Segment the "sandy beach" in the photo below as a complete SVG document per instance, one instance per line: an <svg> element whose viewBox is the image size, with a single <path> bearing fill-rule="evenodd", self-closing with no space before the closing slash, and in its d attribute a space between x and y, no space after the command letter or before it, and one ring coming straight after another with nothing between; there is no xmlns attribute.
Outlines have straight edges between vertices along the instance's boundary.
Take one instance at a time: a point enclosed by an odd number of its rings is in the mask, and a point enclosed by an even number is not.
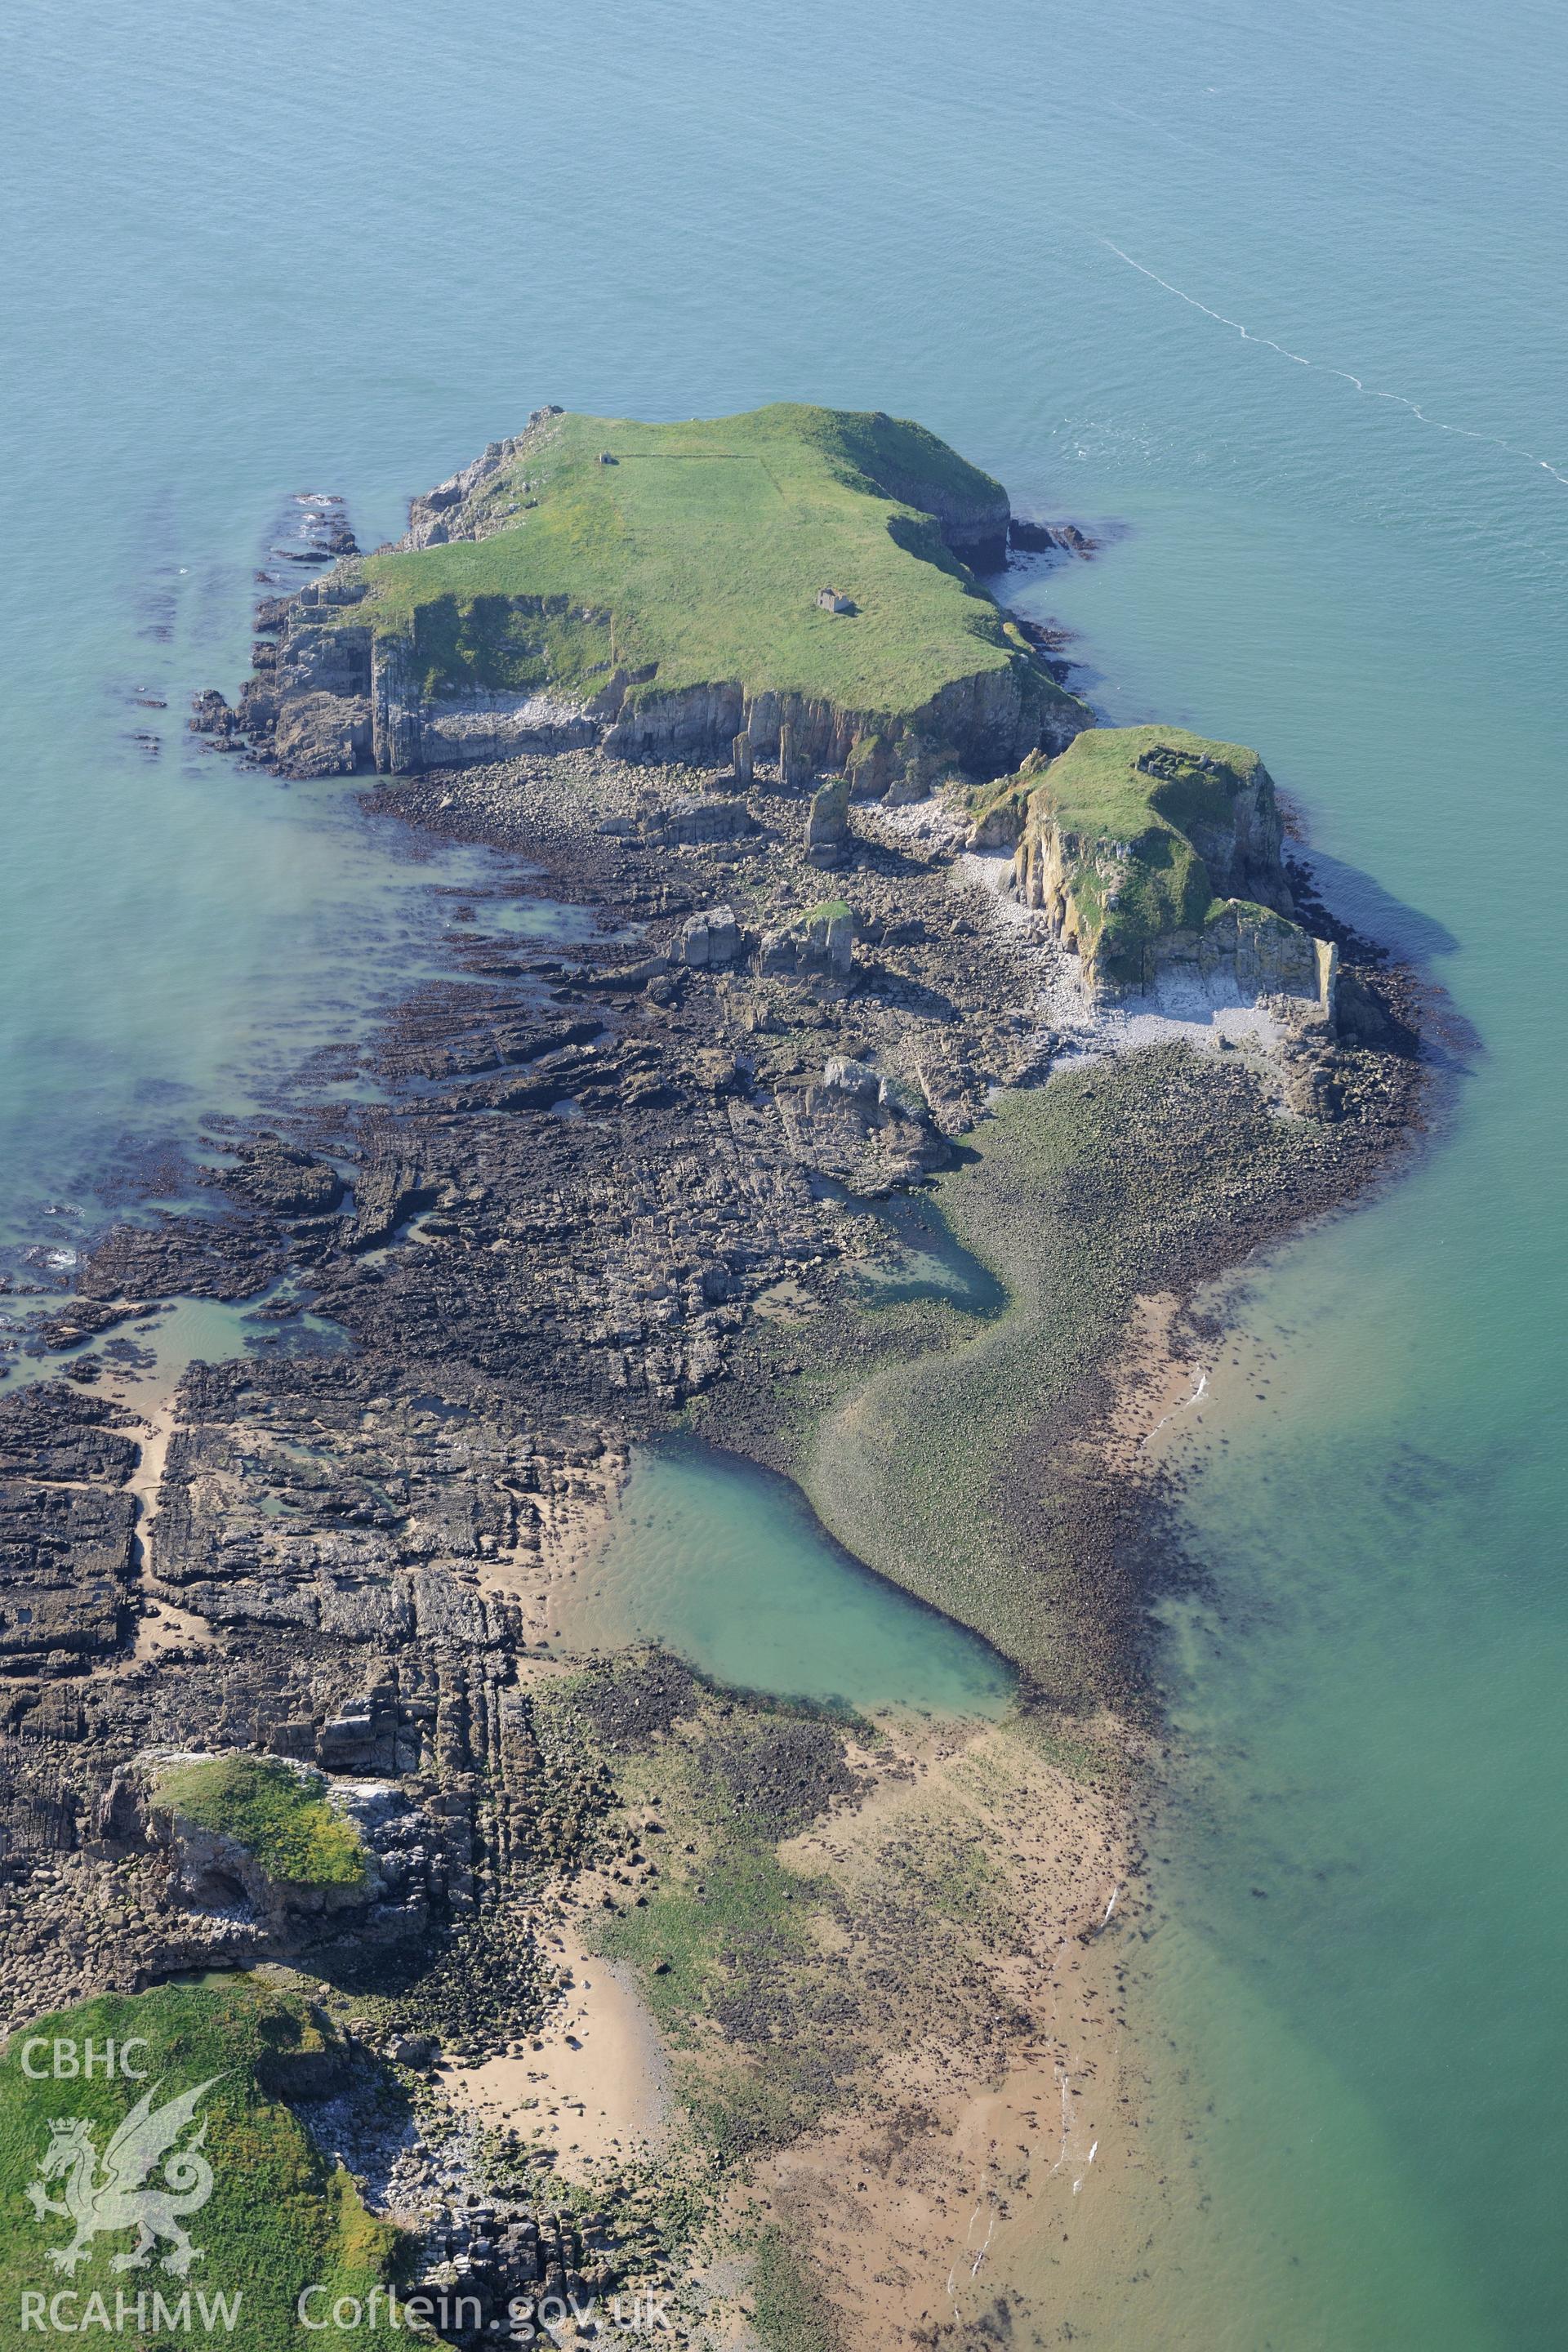
<svg viewBox="0 0 1568 2352"><path fill-rule="evenodd" d="M543 1937L551 1961L569 1980L566 1997L537 2040L523 2054L493 2057L475 2067L443 2066L439 2078L456 2101L491 2126L506 2125L553 2149L556 2173L567 2179L584 2180L595 2171L654 2158L667 2147L674 2121L669 2064L645 2004L625 1969L592 1955L568 1924Z"/></svg>

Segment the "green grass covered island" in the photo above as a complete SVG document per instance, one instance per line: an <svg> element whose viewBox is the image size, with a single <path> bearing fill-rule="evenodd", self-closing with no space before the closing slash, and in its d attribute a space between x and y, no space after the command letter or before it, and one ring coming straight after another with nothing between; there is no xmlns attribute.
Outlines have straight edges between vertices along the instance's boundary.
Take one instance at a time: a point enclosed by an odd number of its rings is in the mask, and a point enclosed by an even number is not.
<svg viewBox="0 0 1568 2352"><path fill-rule="evenodd" d="M406 541L348 563L291 602L279 663L247 698L263 721L270 699L280 760L301 773L374 762L394 772L593 740L629 755L727 759L739 734L769 757L788 726L795 758L820 770L868 761L886 776L947 761L977 776L1003 772L1038 743L1059 749L1089 716L1058 684L975 573L1005 562L1009 513L1005 491L922 426L885 415L784 403L731 418L649 425L548 411L414 506Z"/></svg>
<svg viewBox="0 0 1568 2352"><path fill-rule="evenodd" d="M1334 979L1328 950L1295 923L1273 783L1254 751L1166 727L1096 729L1089 708L1065 691L981 576L1005 562L1010 510L1004 488L922 426L883 415L783 403L734 417L654 425L547 410L411 507L409 534L396 546L349 561L272 612L282 642L247 690L247 708L285 772L319 775L369 765L395 773L591 746L622 758L726 765L749 782L753 758L776 759L786 785L832 773L866 796L915 797L943 780L975 787L976 845L1015 849L1014 887L1078 952L1095 996L1138 995L1180 979L1328 1004Z"/></svg>

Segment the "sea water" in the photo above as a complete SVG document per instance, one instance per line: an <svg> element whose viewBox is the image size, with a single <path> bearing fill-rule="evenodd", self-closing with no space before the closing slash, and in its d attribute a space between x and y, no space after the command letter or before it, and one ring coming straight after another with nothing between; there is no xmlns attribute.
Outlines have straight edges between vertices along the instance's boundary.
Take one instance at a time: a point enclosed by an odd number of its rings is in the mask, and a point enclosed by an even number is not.
<svg viewBox="0 0 1568 2352"><path fill-rule="evenodd" d="M425 885L341 794L286 790L186 744L182 698L243 675L251 575L301 490L343 491L365 543L398 527L402 503L546 401L662 418L801 397L915 414L1003 478L1023 508L1126 528L1094 564L1013 574L1020 602L1078 626L1102 707L1257 743L1307 815L1342 897L1424 956L1472 1030L1449 1133L1387 1199L1287 1250L1242 1309L1254 1352L1220 1373L1194 1442L1191 1528L1214 1598L1172 1616L1164 1664L1180 1750L1134 2000L1156 2075L1191 2092L1190 2197L1149 2244L1139 2285L1108 2255L1099 2340L1120 2346L1539 2347L1561 2340L1563 1867L1561 1519L1563 661L1568 519L1563 121L1568 27L1552 8L1247 0L1002 0L982 12L917 0L830 11L786 0L628 10L596 0L347 9L17 0L7 19L5 740L7 809L0 870L1 1208L18 1247L58 1245L50 1207L78 1207L359 1019L430 944Z"/></svg>
<svg viewBox="0 0 1568 2352"><path fill-rule="evenodd" d="M983 1641L863 1567L831 1539L792 1484L711 1447L677 1443L638 1448L602 1540L573 1576L555 1617L558 1638L573 1652L658 1640L708 1674L728 1684L861 1713L897 1708L948 1717L999 1718L1009 1710L1016 1686L1015 1674Z"/></svg>

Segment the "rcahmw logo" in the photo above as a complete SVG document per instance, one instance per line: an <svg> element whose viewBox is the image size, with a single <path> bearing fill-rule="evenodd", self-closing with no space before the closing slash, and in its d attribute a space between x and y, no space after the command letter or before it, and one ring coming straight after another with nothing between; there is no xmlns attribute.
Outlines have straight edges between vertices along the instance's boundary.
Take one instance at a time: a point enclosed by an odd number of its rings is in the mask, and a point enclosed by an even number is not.
<svg viewBox="0 0 1568 2352"><path fill-rule="evenodd" d="M26 2194L39 2222L58 2219L70 2226L64 2242L45 2249L50 2267L70 2279L93 2255L95 2240L134 2232L134 2242L110 2255L110 2270L123 2273L158 2266L182 2280L206 2252L192 2242L184 2224L205 2206L214 2189L214 2170L203 2153L207 2126L199 2116L202 2104L221 2076L160 2102L157 2083L143 2093L100 2151L96 2121L82 2116L55 2117ZM238 2319L244 2294L116 2289L112 2294L60 2287L54 2291L23 2291L21 2307L22 2333L132 2333L233 2330ZM31 2080L90 2080L97 2074L142 2081L147 2070L132 2061L146 2045L84 2044L36 2037L22 2045L22 2071Z"/></svg>

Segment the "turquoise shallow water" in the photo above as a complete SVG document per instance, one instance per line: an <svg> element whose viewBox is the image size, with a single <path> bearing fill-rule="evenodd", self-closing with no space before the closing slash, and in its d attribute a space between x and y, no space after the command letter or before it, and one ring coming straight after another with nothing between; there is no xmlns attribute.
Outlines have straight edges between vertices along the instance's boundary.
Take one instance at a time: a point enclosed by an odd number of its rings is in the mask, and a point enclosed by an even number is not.
<svg viewBox="0 0 1568 2352"><path fill-rule="evenodd" d="M985 1644L860 1567L822 1531L795 1487L710 1448L679 1445L641 1450L600 1549L577 1575L557 1622L567 1648L617 1647L647 1637L657 1637L704 1671L734 1685L873 1712L894 1706L942 1716L1001 1717L1011 1704L1015 1677Z"/></svg>
<svg viewBox="0 0 1568 2352"><path fill-rule="evenodd" d="M178 704L188 687L242 674L250 572L292 490L341 488L365 539L396 527L400 503L545 400L670 416L793 395L915 412L1008 481L1019 503L1130 526L1100 563L1042 576L1021 593L1081 628L1113 715L1165 715L1259 744L1342 867L1373 877L1482 1039L1442 1151L1385 1203L1289 1251L1247 1313L1279 1358L1211 1422L1190 1508L1219 1605L1173 1626L1168 1677L1191 1759L1161 1852L1161 1930L1142 1950L1142 1994L1199 2089L1195 2164L1209 2202L1149 2250L1158 2305L1129 2290L1100 2340L1246 2347L1544 2347L1561 2340L1563 1866L1561 1394L1563 600L1568 460L1563 118L1568 35L1560 11L1516 4L1480 21L1455 0L1269 8L1260 0L1005 0L980 15L913 0L843 11L679 0L639 16L591 0L350 11L18 0L6 20L9 362L0 413L14 516L3 575L6 814L0 876L0 1211L21 1242L58 1239L42 1202L79 1197L125 1150L248 1098L258 1069L332 1034L425 952L432 914L412 874L344 812L184 757Z"/></svg>

